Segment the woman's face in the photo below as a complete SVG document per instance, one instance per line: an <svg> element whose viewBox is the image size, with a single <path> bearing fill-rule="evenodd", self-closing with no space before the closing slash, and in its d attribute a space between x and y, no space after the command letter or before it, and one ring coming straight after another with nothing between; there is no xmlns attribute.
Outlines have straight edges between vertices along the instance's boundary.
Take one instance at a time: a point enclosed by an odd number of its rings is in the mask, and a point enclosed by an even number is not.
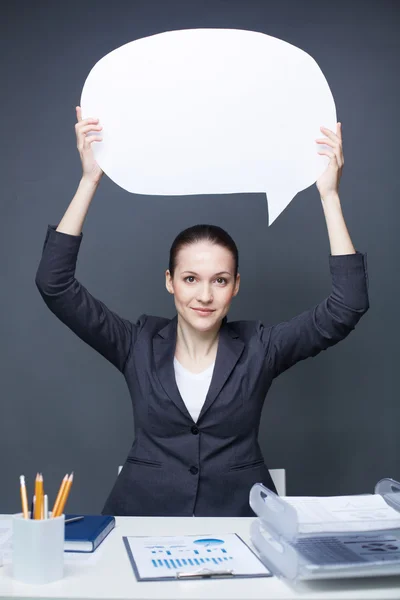
<svg viewBox="0 0 400 600"><path fill-rule="evenodd" d="M229 250L219 245L205 241L183 246L177 255L177 260L173 278L171 278L169 270L166 271L166 286L168 291L174 295L175 305L179 316L196 330L203 332L218 329L222 320L228 312L232 298L239 292L240 274L234 280L234 258Z"/></svg>

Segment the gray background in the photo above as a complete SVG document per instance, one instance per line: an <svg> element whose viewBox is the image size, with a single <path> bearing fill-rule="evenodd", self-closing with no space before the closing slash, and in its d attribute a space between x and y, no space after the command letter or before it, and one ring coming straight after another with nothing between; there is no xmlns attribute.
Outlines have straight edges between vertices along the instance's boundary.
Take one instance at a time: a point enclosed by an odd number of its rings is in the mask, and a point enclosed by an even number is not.
<svg viewBox="0 0 400 600"><path fill-rule="evenodd" d="M286 467L289 495L321 495L372 492L376 481L385 476L400 478L399 449L398 353L399 319L398 313L397 234L399 215L398 152L399 58L399 2L382 1L190 0L96 2L2 2L0 10L2 150L1 155L1 328L0 513L19 510L18 474L25 473L30 491L35 473L41 470L51 499L66 471L75 470L75 480L68 511L99 512L133 440L132 406L124 379L113 366L83 343L48 311L33 283L48 222L57 225L76 189L81 173L74 132L75 112L85 78L94 64L107 53L132 40L169 30L205 27L237 28L264 32L302 48L316 59L331 86L343 130L346 163L341 186L341 199L348 226L357 249L368 252L371 308L350 337L329 351L297 365L276 380L265 403L259 439L268 467ZM142 313L174 316L173 301L163 286L170 244L179 230L202 221L224 226L239 244L242 288L231 309L230 319L261 319L265 324L285 320L316 304L329 293L328 240L320 201L315 185L301 192L270 229L266 225L266 201L263 193L168 198L131 195L105 177L87 216L76 277L95 295L124 317L134 320Z"/></svg>

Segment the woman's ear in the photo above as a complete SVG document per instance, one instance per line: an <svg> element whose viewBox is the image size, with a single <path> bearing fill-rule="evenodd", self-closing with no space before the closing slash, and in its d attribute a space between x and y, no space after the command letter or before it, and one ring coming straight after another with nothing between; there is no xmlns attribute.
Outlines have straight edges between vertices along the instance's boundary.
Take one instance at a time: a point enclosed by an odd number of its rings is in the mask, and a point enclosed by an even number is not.
<svg viewBox="0 0 400 600"><path fill-rule="evenodd" d="M233 295L234 298L238 293L240 286L240 274L238 273L236 277L235 285Z"/></svg>
<svg viewBox="0 0 400 600"><path fill-rule="evenodd" d="M166 280L166 287L167 291L171 294L174 294L173 284L171 275L169 270L166 270L165 274Z"/></svg>

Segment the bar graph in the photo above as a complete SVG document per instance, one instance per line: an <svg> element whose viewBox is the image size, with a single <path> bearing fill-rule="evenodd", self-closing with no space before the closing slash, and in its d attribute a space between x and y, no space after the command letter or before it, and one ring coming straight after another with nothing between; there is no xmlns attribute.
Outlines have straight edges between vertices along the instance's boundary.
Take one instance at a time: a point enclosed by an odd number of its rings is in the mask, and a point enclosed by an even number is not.
<svg viewBox="0 0 400 600"><path fill-rule="evenodd" d="M150 545L146 547L151 556L151 563L154 569L177 569L194 567L199 568L203 567L208 568L211 566L228 567L228 563L234 558L226 551L224 540L213 538L199 538L194 540L190 546L181 544Z"/></svg>
<svg viewBox="0 0 400 600"><path fill-rule="evenodd" d="M155 569L160 567L175 568L173 569L184 567L207 567L211 565L226 565L229 561L234 559L230 556L205 558L199 556L199 557L186 558L182 558L158 559L152 559L152 564Z"/></svg>

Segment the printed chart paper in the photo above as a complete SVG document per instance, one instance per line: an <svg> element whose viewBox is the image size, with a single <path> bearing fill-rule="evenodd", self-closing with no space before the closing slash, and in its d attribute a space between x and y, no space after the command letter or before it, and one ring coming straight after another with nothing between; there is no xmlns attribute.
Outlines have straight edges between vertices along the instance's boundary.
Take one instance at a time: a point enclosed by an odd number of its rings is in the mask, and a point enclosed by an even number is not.
<svg viewBox="0 0 400 600"><path fill-rule="evenodd" d="M237 534L225 534L221 535L198 535L147 537L140 537L132 536L124 537L124 542L136 576L138 580L175 579L178 573L195 573L204 570L215 572L227 571L226 575L230 576L229 571L233 571L233 576L244 577L262 577L271 576L270 572Z"/></svg>

